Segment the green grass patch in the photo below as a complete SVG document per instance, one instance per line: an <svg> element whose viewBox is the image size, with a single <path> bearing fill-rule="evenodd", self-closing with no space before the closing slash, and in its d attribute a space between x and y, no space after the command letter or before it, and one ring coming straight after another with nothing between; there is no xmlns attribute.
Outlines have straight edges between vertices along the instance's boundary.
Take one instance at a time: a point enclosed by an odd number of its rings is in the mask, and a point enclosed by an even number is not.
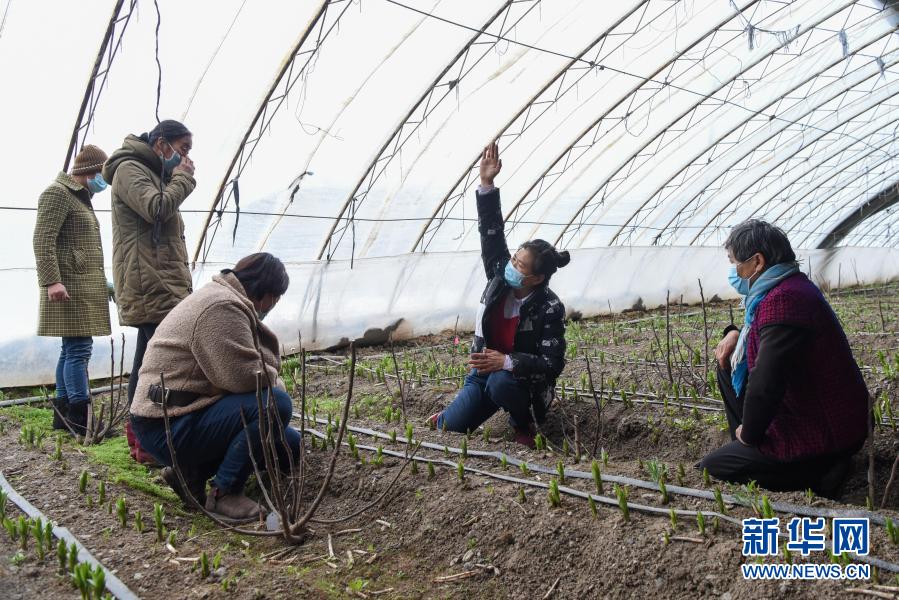
<svg viewBox="0 0 899 600"><path fill-rule="evenodd" d="M118 436L104 441L98 445L87 446L83 448L91 462L106 466L108 470L108 476L112 482L125 485L135 490L141 491L172 503L179 503L178 498L170 488L158 484L155 480L155 473L145 466L134 461L131 457L125 436Z"/></svg>
<svg viewBox="0 0 899 600"><path fill-rule="evenodd" d="M41 408L25 405L20 406L14 406L2 409L1 414L8 416L20 422L22 426L30 426L34 428L37 434L43 434L48 437L52 432L53 409L47 408Z"/></svg>

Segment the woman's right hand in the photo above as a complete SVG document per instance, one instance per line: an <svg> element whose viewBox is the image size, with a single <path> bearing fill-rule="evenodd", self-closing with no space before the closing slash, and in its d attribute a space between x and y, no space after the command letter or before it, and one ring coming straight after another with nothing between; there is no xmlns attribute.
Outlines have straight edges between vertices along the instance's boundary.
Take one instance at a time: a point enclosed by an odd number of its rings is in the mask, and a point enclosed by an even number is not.
<svg viewBox="0 0 899 600"><path fill-rule="evenodd" d="M499 158L498 144L495 142L486 147L483 152L480 163L480 173L481 185L485 187L494 187L494 180L501 170L502 166L502 162Z"/></svg>
<svg viewBox="0 0 899 600"><path fill-rule="evenodd" d="M173 171L173 174L181 171L189 175L193 176L195 171L195 164L190 158L186 156L182 156L181 162L179 164Z"/></svg>
<svg viewBox="0 0 899 600"><path fill-rule="evenodd" d="M47 292L50 302L61 302L71 300L65 287L60 281L49 286L48 285Z"/></svg>
<svg viewBox="0 0 899 600"><path fill-rule="evenodd" d="M723 339L718 344L715 349L715 356L721 369L726 369L732 355L736 347L740 332L735 330L727 333Z"/></svg>

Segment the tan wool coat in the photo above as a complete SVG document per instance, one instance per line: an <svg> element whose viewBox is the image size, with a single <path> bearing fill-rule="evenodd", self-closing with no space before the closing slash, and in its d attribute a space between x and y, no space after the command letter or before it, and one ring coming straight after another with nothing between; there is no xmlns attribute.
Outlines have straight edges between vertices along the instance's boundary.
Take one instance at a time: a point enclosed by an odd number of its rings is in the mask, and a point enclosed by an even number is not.
<svg viewBox="0 0 899 600"><path fill-rule="evenodd" d="M129 134L119 150L115 151L104 166L103 177L111 184L113 241L113 273L120 324L132 326L160 323L172 308L192 291L192 277L189 269L183 222L179 208L197 184L191 175L178 170L169 180L161 178L162 165L160 159L144 139ZM158 226L159 244L154 244L153 235Z"/></svg>
<svg viewBox="0 0 899 600"><path fill-rule="evenodd" d="M110 335L109 305L100 228L91 204L91 193L67 174L62 171L39 198L33 244L40 294L40 306L38 335L52 337L81 337ZM47 286L60 282L65 286L70 299L62 302L50 302L47 293Z"/></svg>
<svg viewBox="0 0 899 600"><path fill-rule="evenodd" d="M262 371L263 361L266 369L261 378L263 387L268 387L266 373L276 387L285 389L279 377L280 365L279 343L275 334L258 319L255 309L239 281L232 273L214 276L213 280L178 304L159 325L148 346L139 375L139 380L130 412L141 417L162 418L161 406L148 399L149 386L160 382L160 373L164 374L167 389L197 393L201 396L186 407L170 407L169 416L179 416L210 406L224 395L256 392L256 373Z"/></svg>

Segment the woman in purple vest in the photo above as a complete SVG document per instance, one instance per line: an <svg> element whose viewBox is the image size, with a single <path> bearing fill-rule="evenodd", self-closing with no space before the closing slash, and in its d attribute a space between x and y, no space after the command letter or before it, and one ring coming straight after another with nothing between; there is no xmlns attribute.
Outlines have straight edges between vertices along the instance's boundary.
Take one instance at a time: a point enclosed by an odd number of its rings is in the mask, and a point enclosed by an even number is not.
<svg viewBox="0 0 899 600"><path fill-rule="evenodd" d="M867 435L868 391L839 321L818 288L800 271L793 248L783 231L763 221L749 220L735 227L724 244L732 266L729 281L744 298L745 318L742 330L730 324L716 350L718 383L723 397L732 442L706 455L696 466L721 480L743 483L753 480L771 490L802 490L810 488L819 495L836 499L851 467L851 456L861 448Z"/></svg>

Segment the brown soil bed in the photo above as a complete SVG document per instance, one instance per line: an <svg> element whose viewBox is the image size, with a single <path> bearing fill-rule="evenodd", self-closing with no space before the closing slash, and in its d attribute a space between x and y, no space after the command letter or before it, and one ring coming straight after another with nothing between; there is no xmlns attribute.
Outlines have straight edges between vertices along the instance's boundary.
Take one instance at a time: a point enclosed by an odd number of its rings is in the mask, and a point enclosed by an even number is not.
<svg viewBox="0 0 899 600"><path fill-rule="evenodd" d="M563 495L560 508L551 508L545 490L526 487L524 504L517 484L470 474L460 481L455 468L438 464L431 480L423 463L402 475L385 502L358 517L337 525L316 525L304 545L287 549L278 539L253 538L220 530L205 518L185 511L176 502L113 481L115 474L68 441L61 461L54 460L52 439L36 450L19 444L19 415L0 412L0 468L18 491L52 519L68 528L140 597L201 598L542 598L555 583L553 598L602 597L845 598L849 587L871 588L875 582L748 582L741 578L741 531L726 523L700 537L695 519L681 518L675 531L667 517L632 512L628 523L615 506L601 506L595 519L584 500ZM702 357L703 333L700 307L670 307L671 373L669 378L664 309L578 323L569 328L569 343L576 346L561 383L571 390L581 388L588 354L595 386L614 393L603 409L600 429L593 400L568 394L551 412L543 426L551 450L532 451L509 441L505 416L499 413L466 441L468 449L497 451L553 469L560 459L567 468L589 471L595 431L610 459L602 472L650 480L647 464L652 459L667 465L669 485L676 484L678 465L684 465L684 487L741 491L715 482L709 488L692 466L701 456L727 440L720 412L679 407L681 403L720 408L706 381ZM452 401L466 357L449 332L395 347L405 380L407 420L414 426L414 438L459 447L463 436L427 429L426 418ZM878 352L891 364L899 345L896 286L832 296L872 393L899 411L897 379L884 370ZM388 348L361 349L350 425L397 433L397 443L357 435L357 443L404 451L401 403ZM362 452L366 464L359 464L344 450L319 517L339 518L382 494L404 461L386 455L381 467L371 464L373 454ZM0 531L0 598L75 598L73 587L55 574L55 556L39 564L30 552L19 566L10 561L17 547ZM319 419L337 415L346 389L345 352L309 357L306 403ZM773 501L834 508L865 508L867 449L856 456L853 473L839 502L793 493L764 493ZM899 443L896 432L886 423L874 435L875 504L879 505ZM657 491L629 488L629 501L666 508L715 511L715 502L674 495L666 506ZM130 519L124 529L106 505L96 506L98 480L107 481L107 499L126 498ZM174 553L156 540L152 516L155 502L165 504L167 529L177 531ZM883 527L872 527L871 555L899 564L899 548L889 541ZM498 461L468 457L466 466L547 483L551 476L504 469ZM715 304L706 313L711 348L730 317L731 305ZM309 437L310 498L316 491L332 451L312 450ZM205 551L210 559L220 552L222 570L203 580L191 561ZM895 489L883 514L899 520L899 489ZM460 457L422 448L419 456L456 463ZM83 468L92 473L87 496L78 492L78 478ZM568 480L566 486L594 492L592 481ZM142 535L134 528L134 511L142 512L147 529ZM749 509L731 505L728 515L738 518L753 516ZM664 533L701 540L663 542ZM880 583L899 585L892 574L880 572ZM668 406L641 402L670 395ZM826 554L811 555L809 562L826 562ZM385 416L388 406L395 414L389 425Z"/></svg>

